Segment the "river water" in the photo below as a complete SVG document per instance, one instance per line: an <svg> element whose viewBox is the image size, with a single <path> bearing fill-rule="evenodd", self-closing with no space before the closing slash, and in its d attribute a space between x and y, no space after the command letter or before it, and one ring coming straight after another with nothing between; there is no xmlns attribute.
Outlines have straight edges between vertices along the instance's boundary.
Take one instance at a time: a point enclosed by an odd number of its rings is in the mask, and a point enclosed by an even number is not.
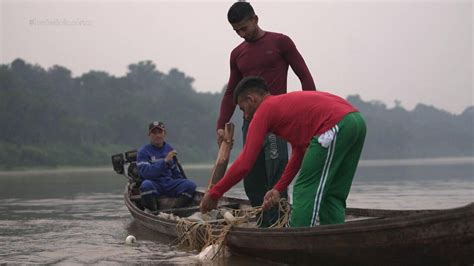
<svg viewBox="0 0 474 266"><path fill-rule="evenodd" d="M193 256L198 252L183 251L167 245L172 239L166 239L137 225L124 205L122 194L127 180L122 176L116 175L110 167L101 169L68 169L53 171L0 172L0 263L70 264L129 264L133 263L146 264L156 263L167 264L200 264ZM447 208L461 206L474 201L474 158L459 158L455 159L384 161L362 161L358 170L348 201L348 207L398 209ZM205 185L210 174L209 167L185 167L187 174L201 186ZM261 265L266 263L247 257L234 255L217 263L228 265ZM129 246L124 244L125 237L131 234L137 237L137 245ZM245 197L241 184L227 194Z"/></svg>

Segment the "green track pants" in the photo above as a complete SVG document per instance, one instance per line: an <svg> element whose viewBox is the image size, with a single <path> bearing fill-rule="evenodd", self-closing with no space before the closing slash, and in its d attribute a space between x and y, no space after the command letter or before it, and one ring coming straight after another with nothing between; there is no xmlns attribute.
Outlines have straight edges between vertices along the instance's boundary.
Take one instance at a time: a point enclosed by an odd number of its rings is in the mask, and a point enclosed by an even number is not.
<svg viewBox="0 0 474 266"><path fill-rule="evenodd" d="M257 159L252 169L244 179L244 186L246 194L249 199L252 206L262 206L264 195L268 190L272 189L281 176L288 161L288 153L287 142L272 133L266 135L266 139ZM278 210L275 208L265 212L263 214L261 227L267 227L274 223L278 217ZM245 143L249 123L250 122L244 119L242 130L244 143ZM286 190L281 196L283 198L287 198Z"/></svg>
<svg viewBox="0 0 474 266"><path fill-rule="evenodd" d="M299 175L295 183L293 190L293 203L289 226L292 227L305 227L319 225L344 223L345 219L346 199L347 199L362 150L366 133L366 126L363 118L359 112L347 114L335 127L331 129L334 133L334 137L327 148L323 147L318 141L319 136L315 136L310 143L305 153Z"/></svg>

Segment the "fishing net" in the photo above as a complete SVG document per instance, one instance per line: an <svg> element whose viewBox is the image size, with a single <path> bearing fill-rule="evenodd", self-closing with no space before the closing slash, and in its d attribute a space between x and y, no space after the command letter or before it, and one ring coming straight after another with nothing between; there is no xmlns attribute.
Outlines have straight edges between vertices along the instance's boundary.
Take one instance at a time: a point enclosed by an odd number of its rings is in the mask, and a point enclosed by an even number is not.
<svg viewBox="0 0 474 266"><path fill-rule="evenodd" d="M202 214L203 220L197 221L190 218L183 218L177 219L177 224L176 228L178 237L173 243L179 247L197 250L204 250L212 246L213 250L210 259L213 260L225 254L225 241L226 237L233 227L239 226L246 227L251 227L250 223L256 220L256 227L261 224L263 215L261 206L256 207L251 207L244 209L235 209L221 208L212 215L206 216ZM279 216L276 222L269 227L272 228L280 228L286 226L289 220L289 216L291 208L289 203L285 199L281 199L279 203Z"/></svg>

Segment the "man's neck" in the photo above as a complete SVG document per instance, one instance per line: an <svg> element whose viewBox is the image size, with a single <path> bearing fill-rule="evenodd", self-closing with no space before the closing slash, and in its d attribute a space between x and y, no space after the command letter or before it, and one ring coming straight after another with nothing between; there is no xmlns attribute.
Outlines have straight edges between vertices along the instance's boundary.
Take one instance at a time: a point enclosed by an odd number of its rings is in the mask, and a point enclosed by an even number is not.
<svg viewBox="0 0 474 266"><path fill-rule="evenodd" d="M257 27L257 34L255 40L257 40L263 37L266 33L266 32L259 27Z"/></svg>
<svg viewBox="0 0 474 266"><path fill-rule="evenodd" d="M164 146L164 142L160 145L152 143L150 144L153 146L157 148L162 148Z"/></svg>

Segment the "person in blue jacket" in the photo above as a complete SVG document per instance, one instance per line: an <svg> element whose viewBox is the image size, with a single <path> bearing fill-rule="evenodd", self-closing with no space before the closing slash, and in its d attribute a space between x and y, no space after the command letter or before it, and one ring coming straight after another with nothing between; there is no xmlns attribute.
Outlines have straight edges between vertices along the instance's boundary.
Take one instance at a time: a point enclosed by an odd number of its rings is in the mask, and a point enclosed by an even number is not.
<svg viewBox="0 0 474 266"><path fill-rule="evenodd" d="M148 133L150 143L145 145L138 150L137 160L137 164L140 176L142 177L143 181L140 187L141 196L145 207L151 211L156 211L158 208L156 198L162 196L173 197L177 197L178 199L174 207L181 207L185 206L191 202L194 196L196 184L190 180L186 179L177 167L176 156L177 153L170 144L165 142L166 131L165 126L162 122L155 121L149 124Z"/></svg>

